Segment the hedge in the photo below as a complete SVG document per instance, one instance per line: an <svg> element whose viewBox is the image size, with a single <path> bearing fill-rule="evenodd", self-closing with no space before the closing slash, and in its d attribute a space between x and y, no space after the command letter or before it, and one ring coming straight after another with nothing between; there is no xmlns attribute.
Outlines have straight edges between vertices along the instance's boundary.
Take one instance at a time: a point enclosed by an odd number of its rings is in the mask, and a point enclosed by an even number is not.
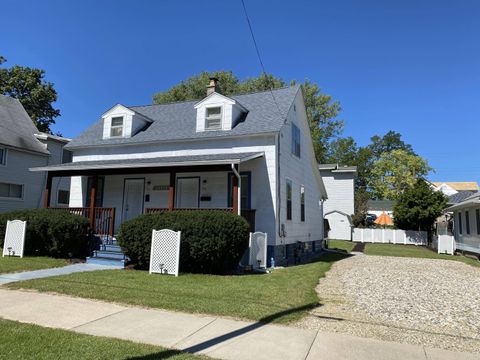
<svg viewBox="0 0 480 360"><path fill-rule="evenodd" d="M249 226L245 219L229 212L210 210L203 211L167 211L155 214L142 215L129 221L122 223L119 230L118 239L120 245L136 266L141 269L148 269L150 257L152 230L169 229L182 232L181 238L180 261L180 271L185 272L219 274L226 273L236 268L239 261L248 246Z"/></svg>
<svg viewBox="0 0 480 360"><path fill-rule="evenodd" d="M25 244L24 251L25 255L60 257L64 258L71 257L81 258L88 255L88 239L87 235L88 221L86 218L63 211L48 209L30 209L28 210L18 210L4 213L0 213L0 247L3 247L7 221L17 219L27 222Z"/></svg>

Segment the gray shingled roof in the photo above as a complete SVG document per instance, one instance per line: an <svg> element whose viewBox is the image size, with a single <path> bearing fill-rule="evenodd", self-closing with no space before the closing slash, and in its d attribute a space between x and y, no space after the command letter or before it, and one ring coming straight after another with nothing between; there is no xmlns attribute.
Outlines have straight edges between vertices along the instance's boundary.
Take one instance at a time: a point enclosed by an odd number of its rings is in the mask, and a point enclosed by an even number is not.
<svg viewBox="0 0 480 360"><path fill-rule="evenodd" d="M461 191L457 193L450 196L449 196L448 200L448 204L456 204L461 202L465 200L474 194L476 193L473 191Z"/></svg>
<svg viewBox="0 0 480 360"><path fill-rule="evenodd" d="M169 166L206 165L224 164L239 163L263 156L263 152L246 152L244 153L229 153L202 155L174 156L150 158L113 160L84 161L41 167L31 168L30 171L58 171L81 170L99 169L126 168L158 167Z"/></svg>
<svg viewBox="0 0 480 360"><path fill-rule="evenodd" d="M49 154L49 152L41 142L33 135L40 132L37 129L21 104L19 100L4 95L0 95L0 144L26 150L37 152L44 154Z"/></svg>
<svg viewBox="0 0 480 360"><path fill-rule="evenodd" d="M196 132L196 110L193 106L199 101L190 101L158 105L136 106L131 106L128 108L153 120L152 124L146 129L129 138L115 139L102 139L103 133L103 119L99 120L68 144L65 148L70 148L107 145L144 143L171 140L202 139L275 132L279 131L284 123L288 112L300 87L295 86L272 90L279 110L270 91L231 96L228 96L237 101L248 110L248 115L231 130L225 130L202 132Z"/></svg>

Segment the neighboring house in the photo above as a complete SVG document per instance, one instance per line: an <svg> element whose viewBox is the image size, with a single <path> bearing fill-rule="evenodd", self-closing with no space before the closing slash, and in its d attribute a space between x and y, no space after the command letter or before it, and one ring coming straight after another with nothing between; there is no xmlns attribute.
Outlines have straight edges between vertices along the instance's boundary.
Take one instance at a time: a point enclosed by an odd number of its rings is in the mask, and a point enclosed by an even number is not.
<svg viewBox="0 0 480 360"><path fill-rule="evenodd" d="M355 166L340 166L337 164L319 164L320 173L324 182L328 197L324 204L324 216L328 221L329 230L328 234L328 238L332 239L347 240L352 240L352 227L353 229L352 216L354 213L354 181L357 169Z"/></svg>
<svg viewBox="0 0 480 360"><path fill-rule="evenodd" d="M72 176L70 199L70 207L77 207L84 215L89 208L95 207L94 224L97 233L114 234L121 223L141 214L176 209L221 209L243 215L250 223L252 230L268 233L268 258L273 257L279 262L293 255L300 242L306 251L319 251L323 244L323 203L326 193L316 162L307 119L303 94L300 86L227 97L217 92L217 80L212 78L205 98L199 101L188 101L159 105L133 106L115 105L104 113L99 120L66 146L73 154L73 163L40 167L32 171L47 171L49 180L58 176Z"/></svg>
<svg viewBox="0 0 480 360"><path fill-rule="evenodd" d="M480 255L480 192L477 192L460 202L446 209L447 212L453 213L454 227L454 234L456 245L456 249L459 250L474 253Z"/></svg>
<svg viewBox="0 0 480 360"><path fill-rule="evenodd" d="M0 95L0 212L21 209L42 207L44 202L44 191L47 179L44 173L31 173L28 168L62 163L63 155L63 146L70 140L65 138L42 133L37 129L21 104L17 99ZM52 195L52 206L68 206L69 191L70 185L69 179L55 181L52 185L53 197Z"/></svg>
<svg viewBox="0 0 480 360"><path fill-rule="evenodd" d="M432 188L436 191L440 191L448 197L452 197L455 195L459 195L453 200L459 200L475 193L480 190L477 182L430 182Z"/></svg>
<svg viewBox="0 0 480 360"><path fill-rule="evenodd" d="M395 204L395 202L391 200L369 200L367 204L367 209L368 207L367 213L372 215L376 215L378 217L384 212L388 215L393 219L393 208Z"/></svg>

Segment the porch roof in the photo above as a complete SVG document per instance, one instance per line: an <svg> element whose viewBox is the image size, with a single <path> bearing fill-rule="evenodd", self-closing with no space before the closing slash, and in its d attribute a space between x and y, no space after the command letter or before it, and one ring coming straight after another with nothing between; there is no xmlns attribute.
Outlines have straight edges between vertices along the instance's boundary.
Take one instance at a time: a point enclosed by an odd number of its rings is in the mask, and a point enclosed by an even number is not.
<svg viewBox="0 0 480 360"><path fill-rule="evenodd" d="M44 171L61 172L89 170L124 169L163 167L201 166L202 165L218 165L239 164L243 162L264 156L264 152L245 152L243 153L228 153L201 155L174 156L149 158L134 158L114 160L83 161L40 167L30 168L29 171Z"/></svg>

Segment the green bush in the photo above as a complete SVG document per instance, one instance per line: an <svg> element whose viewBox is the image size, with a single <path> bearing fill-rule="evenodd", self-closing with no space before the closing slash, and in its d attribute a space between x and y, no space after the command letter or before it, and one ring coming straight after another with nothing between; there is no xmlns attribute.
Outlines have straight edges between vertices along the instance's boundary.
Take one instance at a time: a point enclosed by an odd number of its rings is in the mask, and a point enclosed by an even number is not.
<svg viewBox="0 0 480 360"><path fill-rule="evenodd" d="M119 243L130 258L139 268L147 269L149 265L151 246L152 230L169 229L176 231L181 231L180 268L181 272L189 272L218 274L225 273L235 268L248 245L249 226L245 219L229 212L207 211L167 211L155 214L143 215L121 224L118 236Z"/></svg>
<svg viewBox="0 0 480 360"><path fill-rule="evenodd" d="M48 209L30 209L28 210L20 210L3 213L0 213L0 247L4 247L3 246L7 221L17 219L27 222L25 244L24 251L25 255L60 257L66 258L70 256L77 257L85 257L88 253L88 240L87 236L88 222L86 218L63 211Z"/></svg>

